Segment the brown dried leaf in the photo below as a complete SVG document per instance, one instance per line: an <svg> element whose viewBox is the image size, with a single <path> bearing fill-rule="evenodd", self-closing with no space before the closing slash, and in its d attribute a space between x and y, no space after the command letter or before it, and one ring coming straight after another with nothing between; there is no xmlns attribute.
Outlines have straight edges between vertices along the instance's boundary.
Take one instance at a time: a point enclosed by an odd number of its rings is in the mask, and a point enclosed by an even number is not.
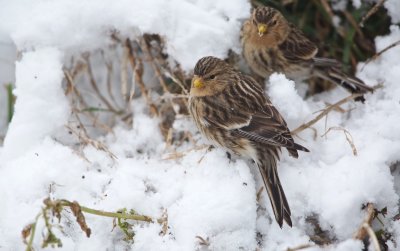
<svg viewBox="0 0 400 251"><path fill-rule="evenodd" d="M77 222L81 228L86 234L87 237L89 238L91 234L91 229L87 226L84 215L83 214L81 210L81 208L77 201L75 201L70 204L70 206L71 210L76 218Z"/></svg>

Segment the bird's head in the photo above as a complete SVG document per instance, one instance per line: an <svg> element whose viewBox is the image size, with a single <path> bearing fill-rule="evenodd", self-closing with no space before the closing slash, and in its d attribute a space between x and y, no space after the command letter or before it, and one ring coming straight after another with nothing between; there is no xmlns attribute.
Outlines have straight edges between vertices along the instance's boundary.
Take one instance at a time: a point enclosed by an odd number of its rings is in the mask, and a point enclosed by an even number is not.
<svg viewBox="0 0 400 251"><path fill-rule="evenodd" d="M229 64L219 58L208 56L200 59L196 64L194 70L194 76L192 80L191 87L190 96L211 96L219 93L229 84L233 83L232 72L233 74L234 70Z"/></svg>
<svg viewBox="0 0 400 251"><path fill-rule="evenodd" d="M285 39L288 34L289 30L289 24L283 15L277 10L273 8L265 6L261 6L263 7L258 7L254 9L251 17L251 25L252 27L250 31L254 34L251 35L256 35L262 40L270 40L270 42L275 42L279 44L281 42Z"/></svg>

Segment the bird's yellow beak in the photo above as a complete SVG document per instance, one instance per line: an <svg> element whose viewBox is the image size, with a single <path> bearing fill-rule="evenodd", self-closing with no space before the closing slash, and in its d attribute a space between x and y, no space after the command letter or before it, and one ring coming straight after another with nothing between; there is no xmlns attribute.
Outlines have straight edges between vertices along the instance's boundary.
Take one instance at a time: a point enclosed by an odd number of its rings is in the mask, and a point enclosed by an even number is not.
<svg viewBox="0 0 400 251"><path fill-rule="evenodd" d="M199 76L194 76L192 82L193 83L193 87L198 88L200 88L204 86L204 82L203 82L202 78L198 77Z"/></svg>
<svg viewBox="0 0 400 251"><path fill-rule="evenodd" d="M267 31L267 26L264 24L259 24L258 27L258 33L261 38Z"/></svg>

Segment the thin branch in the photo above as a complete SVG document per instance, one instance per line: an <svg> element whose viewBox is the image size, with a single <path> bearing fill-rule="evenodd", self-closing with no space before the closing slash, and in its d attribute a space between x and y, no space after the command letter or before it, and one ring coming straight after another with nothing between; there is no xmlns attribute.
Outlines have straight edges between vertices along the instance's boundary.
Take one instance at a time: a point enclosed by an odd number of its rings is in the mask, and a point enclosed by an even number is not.
<svg viewBox="0 0 400 251"><path fill-rule="evenodd" d="M142 38L141 41L141 47L146 55L148 59L147 61L149 61L162 87L164 92L169 94L169 90L163 78L159 68L158 67L155 62L155 59L151 53L148 45L144 38Z"/></svg>
<svg viewBox="0 0 400 251"><path fill-rule="evenodd" d="M128 49L128 55L130 63L135 75L135 82L138 84L142 94L145 99L145 100L149 107L151 114L154 115L158 116L158 110L156 106L155 106L150 98L147 90L143 81L143 64L141 59L137 57L136 56L130 41L128 38L125 43L125 45ZM136 64L136 60L137 58L137 62Z"/></svg>
<svg viewBox="0 0 400 251"><path fill-rule="evenodd" d="M313 119L308 122L303 124L294 130L293 129L292 134L297 134L305 129L310 127L316 123L325 116L333 110L338 108L337 107L343 104L353 100L358 97L362 96L364 94L353 94L339 101L332 105L327 107L319 114Z"/></svg>
<svg viewBox="0 0 400 251"><path fill-rule="evenodd" d="M362 27L363 27L366 20L370 18L370 16L371 16L377 12L378 10L383 4L386 0L379 0L368 12L362 19L360 23L358 24Z"/></svg>
<svg viewBox="0 0 400 251"><path fill-rule="evenodd" d="M353 237L354 239L363 240L367 235L368 234L365 228L364 229L364 224L370 225L375 217L375 208L373 204L369 202L366 208L366 214L362 223L358 230L353 234Z"/></svg>
<svg viewBox="0 0 400 251"><path fill-rule="evenodd" d="M353 139L350 133L345 128L339 127L331 127L322 135L320 136L322 137L326 136L331 130L339 130L344 132L346 139L350 145L352 149L353 155L356 156L358 155L357 150L354 143Z"/></svg>
<svg viewBox="0 0 400 251"><path fill-rule="evenodd" d="M154 221L149 217L144 215L130 214L123 213L111 212L99 210L94 209L82 206L80 206L80 207L82 211L83 212L95 215L108 217L115 218L127 219L141 221L150 222ZM70 207L73 203L67 200L61 200L61 206L66 207L64 206Z"/></svg>
<svg viewBox="0 0 400 251"><path fill-rule="evenodd" d="M369 224L365 223L363 225L364 230L365 228L367 232L374 245L375 250L377 251L381 251L381 250L377 237L375 233Z"/></svg>
<svg viewBox="0 0 400 251"><path fill-rule="evenodd" d="M86 68L89 77L89 81L93 89L102 102L107 106L109 110L113 111L113 112L118 114L119 113L111 104L101 93L98 87L93 74L90 62L89 57L88 55L85 55L84 58L86 62L87 66L87 70Z"/></svg>
<svg viewBox="0 0 400 251"><path fill-rule="evenodd" d="M390 49L391 49L399 45L400 45L400 40L399 40L395 42L386 47L382 50L378 52L366 61L361 69L361 72L364 68L364 67L372 61L374 60Z"/></svg>

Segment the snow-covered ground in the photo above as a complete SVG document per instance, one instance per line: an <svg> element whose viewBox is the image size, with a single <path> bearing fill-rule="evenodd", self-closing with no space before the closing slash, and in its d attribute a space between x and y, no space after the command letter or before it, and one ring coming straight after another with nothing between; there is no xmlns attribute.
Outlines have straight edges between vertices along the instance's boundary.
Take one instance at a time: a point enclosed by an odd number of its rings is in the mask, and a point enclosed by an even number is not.
<svg viewBox="0 0 400 251"><path fill-rule="evenodd" d="M166 53L180 64L184 70L190 71L199 58L206 55L225 57L230 48L240 53L239 33L242 20L249 16L250 4L243 0L226 0L116 1L21 0L17 1L0 1L0 60L7 57L7 71L0 63L0 85L14 80L15 43L21 57L15 64L15 113L0 151L0 250L22 250L21 230L34 219L39 212L45 198L76 200L82 205L92 208L111 211L127 208L156 219L166 211L168 216L168 234L160 234L162 227L157 223L136 223L134 243L125 242L123 233L119 229L112 230L112 219L85 215L93 234L87 239L70 213L63 213L62 230L54 230L63 243L62 250L255 250L258 246L265 250L282 250L311 242L312 226L305 218L316 215L321 229L326 230L335 241L328 250L362 250L362 243L352 239L352 235L359 227L365 214L361 205L371 202L379 209L387 207L389 214L373 227L392 233L392 240L388 241L390 250L395 250L400 243L400 222L391 220L399 211L399 172L391 173L390 166L400 160L400 47L393 48L371 63L359 66L358 76L371 85L383 82L383 87L366 96L366 103L349 102L341 106L346 112L333 111L313 126L315 130L307 129L299 133L295 140L310 149L311 153L300 153L299 159L290 158L284 151L279 166L279 172L293 215L293 227L280 228L271 217L272 212L266 193L262 194L260 202L256 202L256 194L262 184L252 163L240 159L228 160L224 151L203 149L188 151L182 158L166 159L169 149L160 132L157 119L151 118L142 98L132 100L133 124L131 130L118 122L112 132L99 138L117 158L113 160L108 153L89 146L82 149L85 158L78 154L75 147L63 140L71 112L71 107L62 87L63 67L67 65L71 56L105 47L110 43L110 32L117 29L122 36L134 38L146 32L161 34L166 40ZM282 75L274 74L269 81L267 92L292 129L315 117L315 112L349 95L339 88L304 101L297 91L302 85L295 85ZM377 51L400 39L400 28L393 24L390 34L376 39ZM179 117L174 124L175 131L190 131L200 139L189 117ZM394 21L400 20L398 0L388 0L385 4ZM33 247L40 249L44 225L43 221L39 221ZM4 95L1 90L0 129L5 128ZM355 155L343 131L336 128L345 128L350 135L357 152ZM178 150L183 151L193 148L192 144L186 143ZM201 237L208 242L209 246L201 245ZM323 248L314 247L308 250L319 250Z"/></svg>

